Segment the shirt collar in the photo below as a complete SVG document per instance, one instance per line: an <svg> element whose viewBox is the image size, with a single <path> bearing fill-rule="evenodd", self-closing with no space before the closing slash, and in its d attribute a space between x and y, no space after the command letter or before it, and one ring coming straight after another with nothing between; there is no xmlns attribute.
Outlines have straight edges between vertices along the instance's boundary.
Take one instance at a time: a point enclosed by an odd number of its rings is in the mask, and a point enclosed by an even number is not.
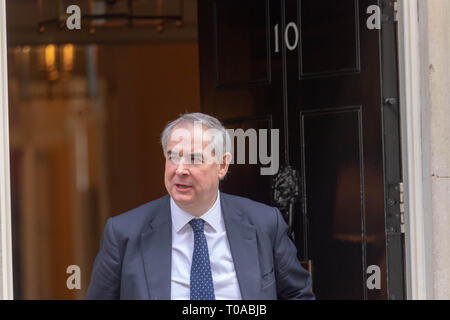
<svg viewBox="0 0 450 320"><path fill-rule="evenodd" d="M188 213L180 208L171 197L170 200L171 213L172 223L176 232L178 232L189 222L196 217ZM217 197L215 202L211 208L207 212L200 216L200 218L210 225L215 231L219 231L221 227L221 218L222 220L220 201L220 191L218 191Z"/></svg>

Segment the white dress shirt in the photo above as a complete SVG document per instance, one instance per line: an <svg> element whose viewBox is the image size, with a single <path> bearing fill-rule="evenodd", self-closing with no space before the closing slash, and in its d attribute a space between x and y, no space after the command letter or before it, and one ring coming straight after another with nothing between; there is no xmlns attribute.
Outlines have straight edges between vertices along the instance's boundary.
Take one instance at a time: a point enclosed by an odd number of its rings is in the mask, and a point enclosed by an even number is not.
<svg viewBox="0 0 450 320"><path fill-rule="evenodd" d="M207 242L215 294L216 300L241 300L241 295L223 219L221 210L220 199L220 191L213 206L205 213L200 218L205 221L204 231ZM172 253L171 276L171 300L190 300L190 275L191 265L194 247L194 233L189 223L194 217L177 206L172 198L170 199L172 226Z"/></svg>

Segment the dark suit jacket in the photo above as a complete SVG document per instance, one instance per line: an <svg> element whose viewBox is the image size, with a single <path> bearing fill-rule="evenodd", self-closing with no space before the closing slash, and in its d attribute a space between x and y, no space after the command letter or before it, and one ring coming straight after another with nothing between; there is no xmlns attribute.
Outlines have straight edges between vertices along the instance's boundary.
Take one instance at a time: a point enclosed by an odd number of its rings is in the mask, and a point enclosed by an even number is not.
<svg viewBox="0 0 450 320"><path fill-rule="evenodd" d="M166 196L143 205L126 213L108 219L100 245L100 250L95 260L86 299L170 299L171 281L171 235L172 229L170 203L170 196ZM296 255L296 248L287 235L287 226L278 209L244 198L221 193L221 208L231 252L241 293L243 299L315 299L311 289L311 279L308 272L301 267Z"/></svg>

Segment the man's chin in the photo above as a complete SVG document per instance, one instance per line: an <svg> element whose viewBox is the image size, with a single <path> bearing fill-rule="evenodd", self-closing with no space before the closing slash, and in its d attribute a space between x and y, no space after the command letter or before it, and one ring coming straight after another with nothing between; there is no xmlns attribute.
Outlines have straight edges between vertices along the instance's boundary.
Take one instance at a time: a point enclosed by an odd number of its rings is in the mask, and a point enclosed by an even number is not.
<svg viewBox="0 0 450 320"><path fill-rule="evenodd" d="M185 205L192 203L193 199L193 196L190 194L180 193L176 191L172 193L172 197L177 203Z"/></svg>

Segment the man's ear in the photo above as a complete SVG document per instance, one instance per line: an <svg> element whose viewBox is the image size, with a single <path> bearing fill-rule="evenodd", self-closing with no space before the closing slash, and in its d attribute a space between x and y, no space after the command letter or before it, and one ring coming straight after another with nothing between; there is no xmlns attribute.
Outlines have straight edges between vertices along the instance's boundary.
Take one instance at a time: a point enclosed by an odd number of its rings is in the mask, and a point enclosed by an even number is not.
<svg viewBox="0 0 450 320"><path fill-rule="evenodd" d="M219 179L223 179L227 173L228 171L229 165L231 162L232 155L228 152L226 152L223 156L222 160L219 164Z"/></svg>

